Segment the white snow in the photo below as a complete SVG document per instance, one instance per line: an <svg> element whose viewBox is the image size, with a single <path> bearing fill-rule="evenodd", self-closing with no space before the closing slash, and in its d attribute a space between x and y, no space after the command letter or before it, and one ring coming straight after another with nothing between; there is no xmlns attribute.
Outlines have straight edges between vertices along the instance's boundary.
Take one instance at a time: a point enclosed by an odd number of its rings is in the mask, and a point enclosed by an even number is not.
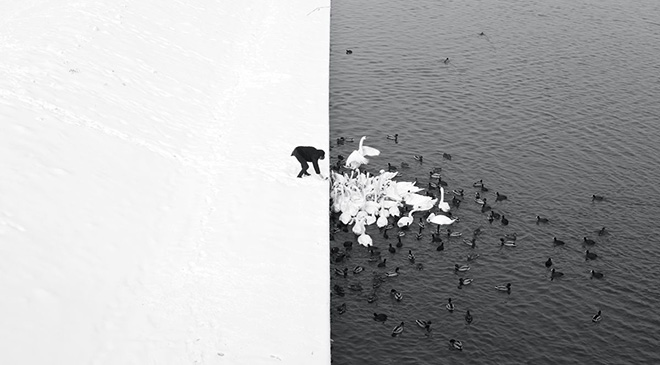
<svg viewBox="0 0 660 365"><path fill-rule="evenodd" d="M95 1L35 0L0 3L0 293L0 364L324 364L330 361L328 222L328 182L314 176L297 180L298 164L290 154L296 145L312 145L328 152L329 0L210 1L103 0ZM320 164L327 177L327 159Z"/></svg>

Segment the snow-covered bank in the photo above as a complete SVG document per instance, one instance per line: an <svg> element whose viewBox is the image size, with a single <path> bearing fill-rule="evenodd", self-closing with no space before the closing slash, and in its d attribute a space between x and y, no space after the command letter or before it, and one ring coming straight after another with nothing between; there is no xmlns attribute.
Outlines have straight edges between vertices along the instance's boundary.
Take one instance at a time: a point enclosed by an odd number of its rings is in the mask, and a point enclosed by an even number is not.
<svg viewBox="0 0 660 365"><path fill-rule="evenodd" d="M0 5L0 159L4 178L0 181L0 286L5 298L1 305L0 338L6 349L0 353L2 363L174 363L329 363L327 182L312 178L296 179L298 164L290 154L296 145L311 145L328 150L328 78L329 10L327 1L245 2L223 6L209 0L193 5L178 2L134 1L79 3L44 1Z"/></svg>

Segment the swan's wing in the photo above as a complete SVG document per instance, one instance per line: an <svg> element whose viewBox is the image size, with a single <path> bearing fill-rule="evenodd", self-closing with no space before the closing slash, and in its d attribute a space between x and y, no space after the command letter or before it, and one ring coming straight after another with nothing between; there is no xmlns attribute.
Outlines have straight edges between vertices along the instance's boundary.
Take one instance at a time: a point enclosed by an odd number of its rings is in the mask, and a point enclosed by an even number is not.
<svg viewBox="0 0 660 365"><path fill-rule="evenodd" d="M346 166L350 168L357 169L360 165L369 163L368 162L368 158L367 160L358 150L352 152L346 160Z"/></svg>
<svg viewBox="0 0 660 365"><path fill-rule="evenodd" d="M376 156L380 155L380 151L379 150L372 147L362 145L362 154L365 156Z"/></svg>

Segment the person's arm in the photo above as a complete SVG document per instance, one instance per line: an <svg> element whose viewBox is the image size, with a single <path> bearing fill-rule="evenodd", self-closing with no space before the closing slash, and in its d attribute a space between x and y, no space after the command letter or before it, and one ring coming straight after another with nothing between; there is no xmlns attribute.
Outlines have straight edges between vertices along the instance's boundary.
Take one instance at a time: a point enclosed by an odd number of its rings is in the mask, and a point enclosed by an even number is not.
<svg viewBox="0 0 660 365"><path fill-rule="evenodd" d="M321 174L320 169L318 163L318 157L316 158L314 158L312 162L316 173L319 174Z"/></svg>

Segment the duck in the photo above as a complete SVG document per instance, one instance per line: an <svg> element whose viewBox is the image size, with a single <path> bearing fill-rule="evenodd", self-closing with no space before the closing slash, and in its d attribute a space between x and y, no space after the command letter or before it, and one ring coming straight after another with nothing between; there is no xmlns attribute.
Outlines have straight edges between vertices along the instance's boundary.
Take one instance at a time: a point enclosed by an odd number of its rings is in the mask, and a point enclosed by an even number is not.
<svg viewBox="0 0 660 365"><path fill-rule="evenodd" d="M501 217L501 224L503 225L507 225L509 224L509 220L503 215Z"/></svg>
<svg viewBox="0 0 660 365"><path fill-rule="evenodd" d="M394 272L387 272L383 275L386 277L395 277L399 275L399 267L396 267Z"/></svg>
<svg viewBox="0 0 660 365"><path fill-rule="evenodd" d="M538 214L536 217L537 221L536 222L537 224L542 223L549 223L549 219L544 217L540 217Z"/></svg>
<svg viewBox="0 0 660 365"><path fill-rule="evenodd" d="M341 304L338 308L337 306L337 310L340 315L346 312L346 303Z"/></svg>
<svg viewBox="0 0 660 365"><path fill-rule="evenodd" d="M381 314L377 313L374 312L374 321L383 322L385 322L386 321L388 317L386 314L380 313Z"/></svg>
<svg viewBox="0 0 660 365"><path fill-rule="evenodd" d="M471 240L465 239L464 238L463 243L467 244L468 245L472 248L476 248L476 238L472 238Z"/></svg>
<svg viewBox="0 0 660 365"><path fill-rule="evenodd" d="M414 157L413 155L414 159L420 162L423 162L423 156L421 155L414 155Z"/></svg>
<svg viewBox="0 0 660 365"><path fill-rule="evenodd" d="M559 278L561 277L565 274L564 273L557 271L553 268L551 271L551 280L552 282L555 278Z"/></svg>
<svg viewBox="0 0 660 365"><path fill-rule="evenodd" d="M429 182L428 185L429 190L432 189L439 189L439 185L433 182Z"/></svg>
<svg viewBox="0 0 660 365"><path fill-rule="evenodd" d="M490 216L492 216L494 220L500 219L501 215L498 213L492 210L491 209Z"/></svg>
<svg viewBox="0 0 660 365"><path fill-rule="evenodd" d="M602 320L602 316L601 311L600 309L592 318L592 322L598 322Z"/></svg>
<svg viewBox="0 0 660 365"><path fill-rule="evenodd" d="M591 278L595 278L600 279L604 277L604 274L600 272L597 272L593 270L590 271L591 275Z"/></svg>
<svg viewBox="0 0 660 365"><path fill-rule="evenodd" d="M471 269L469 265L463 265L455 264L454 270L456 273L459 272L465 272Z"/></svg>
<svg viewBox="0 0 660 365"><path fill-rule="evenodd" d="M440 245L436 247L436 251L443 251L444 249L444 242L441 241Z"/></svg>
<svg viewBox="0 0 660 365"><path fill-rule="evenodd" d="M394 289L391 289L390 295L391 294L394 298L395 300L400 301L402 300L403 296L401 293Z"/></svg>
<svg viewBox="0 0 660 365"><path fill-rule="evenodd" d="M392 254L396 253L396 249L393 247L391 243L389 245L388 251Z"/></svg>
<svg viewBox="0 0 660 365"><path fill-rule="evenodd" d="M420 217L419 220L418 225L420 228L420 230L426 227L422 217Z"/></svg>
<svg viewBox="0 0 660 365"><path fill-rule="evenodd" d="M349 284L349 289L355 291L362 291L363 289L362 285L360 283L357 283L353 284Z"/></svg>
<svg viewBox="0 0 660 365"><path fill-rule="evenodd" d="M480 204L478 205L482 205L485 204L485 200L481 198L481 197L477 195L475 198L475 203Z"/></svg>
<svg viewBox="0 0 660 365"><path fill-rule="evenodd" d="M392 140L397 141L398 139L398 134L393 134L395 135L387 135L387 139L390 140Z"/></svg>
<svg viewBox="0 0 660 365"><path fill-rule="evenodd" d="M452 155L448 153L443 153L443 158L449 160L453 159L452 158Z"/></svg>
<svg viewBox="0 0 660 365"><path fill-rule="evenodd" d="M397 171L397 167L388 162L388 170L389 172L396 171Z"/></svg>
<svg viewBox="0 0 660 365"><path fill-rule="evenodd" d="M503 200L507 200L509 198L505 195L501 194L498 192L496 192L496 202L503 201Z"/></svg>
<svg viewBox="0 0 660 365"><path fill-rule="evenodd" d="M415 263L415 257L413 253L412 254L412 250L409 250L408 259L411 263Z"/></svg>
<svg viewBox="0 0 660 365"><path fill-rule="evenodd" d="M406 162L401 162L401 168L408 168L411 166Z"/></svg>
<svg viewBox="0 0 660 365"><path fill-rule="evenodd" d="M448 184L445 180L444 182L441 177L438 177L438 185L445 187L449 185Z"/></svg>
<svg viewBox="0 0 660 365"><path fill-rule="evenodd" d="M432 233L432 243L443 242L442 239L439 234L435 233Z"/></svg>
<svg viewBox="0 0 660 365"><path fill-rule="evenodd" d="M363 267L359 265L357 266L353 269L353 273L356 274L358 274L362 272L363 270L364 272L364 267Z"/></svg>
<svg viewBox="0 0 660 365"><path fill-rule="evenodd" d="M377 296L376 296L375 292L372 292L367 298L367 302L370 303L372 303L376 301L377 300Z"/></svg>
<svg viewBox="0 0 660 365"><path fill-rule="evenodd" d="M472 314L471 316L469 309L468 311L467 309L465 316L465 320L467 324L471 324L473 320Z"/></svg>
<svg viewBox="0 0 660 365"><path fill-rule="evenodd" d="M397 240L396 247L401 248L403 246L402 243L401 239L402 235L400 233L397 237ZM404 232L399 232L402 233Z"/></svg>
<svg viewBox="0 0 660 365"><path fill-rule="evenodd" d="M459 278L459 285L458 283L459 290L463 286L471 284L471 282L474 280L470 278Z"/></svg>
<svg viewBox="0 0 660 365"><path fill-rule="evenodd" d="M429 174L430 178L433 179L439 179L441 176L439 172L430 171Z"/></svg>
<svg viewBox="0 0 660 365"><path fill-rule="evenodd" d="M333 291L338 295L342 297L345 295L345 291L344 291L343 287L342 287L337 284L336 283L333 287Z"/></svg>
<svg viewBox="0 0 660 365"><path fill-rule="evenodd" d="M500 291L505 291L510 292L511 290L511 283L507 283L506 285L499 285L495 286L496 289Z"/></svg>
<svg viewBox="0 0 660 365"><path fill-rule="evenodd" d="M558 246L559 245L563 245L566 243L563 241L556 238L558 237L553 237L553 241L554 245Z"/></svg>
<svg viewBox="0 0 660 365"><path fill-rule="evenodd" d="M450 61L448 57L444 59L443 62L445 64L449 64Z"/></svg>
<svg viewBox="0 0 660 365"><path fill-rule="evenodd" d="M505 241L505 239L504 238L500 238L501 246L516 247L516 245L515 241Z"/></svg>
<svg viewBox="0 0 660 365"><path fill-rule="evenodd" d="M485 198L484 197L483 202L481 208L481 212L484 213L491 210L492 208L491 206L487 204L487 199Z"/></svg>
<svg viewBox="0 0 660 365"><path fill-rule="evenodd" d="M548 259L545 263L545 267L548 268L550 268L553 264L552 260L550 259L552 258L548 258Z"/></svg>
<svg viewBox="0 0 660 365"><path fill-rule="evenodd" d="M462 197L464 196L464 189L453 189L452 192L454 195Z"/></svg>
<svg viewBox="0 0 660 365"><path fill-rule="evenodd" d="M418 263L415 267L416 269L420 271L424 269L424 265L422 263Z"/></svg>
<svg viewBox="0 0 660 365"><path fill-rule="evenodd" d="M345 277L346 277L348 272L348 268L344 268L343 270L338 268L335 268L334 271L335 274L338 275Z"/></svg>
<svg viewBox="0 0 660 365"><path fill-rule="evenodd" d="M421 240L423 237L423 235L420 228L420 232L416 233L416 240Z"/></svg>
<svg viewBox="0 0 660 365"><path fill-rule="evenodd" d="M389 230L385 229L384 228L383 234L383 238L388 239L389 239L389 236L387 232Z"/></svg>
<svg viewBox="0 0 660 365"><path fill-rule="evenodd" d="M473 187L482 187L484 186L483 181L481 178L479 181L473 183Z"/></svg>
<svg viewBox="0 0 660 365"><path fill-rule="evenodd" d="M386 267L386 260L388 259L384 258L380 263L378 263L377 267L384 268L382 267Z"/></svg>
<svg viewBox="0 0 660 365"><path fill-rule="evenodd" d="M450 339L449 342L452 347L453 348L459 351L462 351L463 347L462 342L458 340L452 339Z"/></svg>
<svg viewBox="0 0 660 365"><path fill-rule="evenodd" d="M401 322L399 325L395 326L393 330L392 331L392 337L395 337L403 332L404 328L404 322Z"/></svg>
<svg viewBox="0 0 660 365"><path fill-rule="evenodd" d="M602 201L604 200L604 196L597 195L593 194L592 197L592 201Z"/></svg>
<svg viewBox="0 0 660 365"><path fill-rule="evenodd" d="M419 320L415 320L416 324L420 327L425 329L428 332L432 331L431 330L430 325L431 327L432 321L430 320L426 321L417 319Z"/></svg>
<svg viewBox="0 0 660 365"><path fill-rule="evenodd" d="M447 236L450 237L461 237L463 233L461 232L455 232L450 229L447 229Z"/></svg>
<svg viewBox="0 0 660 365"><path fill-rule="evenodd" d="M451 312L453 312L455 308L454 304L452 303L452 299L450 298L448 298L448 303L446 305L446 309Z"/></svg>
<svg viewBox="0 0 660 365"><path fill-rule="evenodd" d="M349 49L347 49L346 52L347 55L349 55L353 53L353 51Z"/></svg>
<svg viewBox="0 0 660 365"><path fill-rule="evenodd" d="M598 232L599 237L600 236L604 236L603 235L607 234L606 229L606 227L602 227Z"/></svg>
<svg viewBox="0 0 660 365"><path fill-rule="evenodd" d="M480 255L481 254L469 254L466 259L468 260L466 261L473 261L477 259Z"/></svg>
<svg viewBox="0 0 660 365"><path fill-rule="evenodd" d="M585 237L583 239L584 243L588 245L592 245L596 244L596 241L593 240L589 238Z"/></svg>
<svg viewBox="0 0 660 365"><path fill-rule="evenodd" d="M589 250L586 250L585 257L585 261L590 260L595 260L597 258L597 254L589 252Z"/></svg>

